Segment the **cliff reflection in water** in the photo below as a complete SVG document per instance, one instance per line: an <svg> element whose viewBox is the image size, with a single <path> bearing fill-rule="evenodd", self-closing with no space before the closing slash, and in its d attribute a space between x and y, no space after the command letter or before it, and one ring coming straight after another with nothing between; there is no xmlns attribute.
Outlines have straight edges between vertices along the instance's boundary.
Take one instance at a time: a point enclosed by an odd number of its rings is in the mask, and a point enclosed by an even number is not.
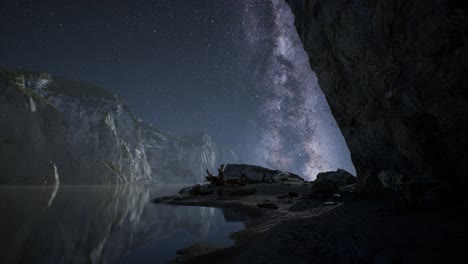
<svg viewBox="0 0 468 264"><path fill-rule="evenodd" d="M221 210L212 208L159 205L150 203L150 198L159 195L168 195L176 192L181 186L121 185L117 186L60 186L58 191L51 187L0 187L0 207L2 214L0 221L0 244L2 251L0 263L116 263L133 249L145 247L159 240L170 239L175 248L157 253L158 259L153 259L152 263L162 262L175 256L175 250L201 240L225 229L229 229L224 238L215 242L227 245L231 243L227 234L242 228L242 223L227 223ZM187 241L187 237L181 238L175 233L186 232L193 241ZM137 250L129 256L144 261ZM152 248L149 250L157 252L159 248Z"/></svg>

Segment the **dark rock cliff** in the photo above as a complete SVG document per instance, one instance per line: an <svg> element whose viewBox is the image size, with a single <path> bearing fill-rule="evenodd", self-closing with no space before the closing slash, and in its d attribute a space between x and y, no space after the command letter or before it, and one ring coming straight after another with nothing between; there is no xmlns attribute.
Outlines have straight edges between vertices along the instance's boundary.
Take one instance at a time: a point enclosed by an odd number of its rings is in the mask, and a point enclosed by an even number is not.
<svg viewBox="0 0 468 264"><path fill-rule="evenodd" d="M85 84L54 78L47 74L0 69L0 169L0 184L41 184L50 176L51 168L59 175L61 184L114 184L134 182L196 182L201 180L205 169L213 169L217 163L224 159L221 150L210 136L205 135L199 139L176 137L153 127L138 119L128 106L124 104L118 96L104 89ZM235 156L226 158L233 163L237 160Z"/></svg>
<svg viewBox="0 0 468 264"><path fill-rule="evenodd" d="M467 152L468 132L468 48L468 5L466 1L452 0L388 0L366 1L332 0L287 0L296 18L295 25L305 48L309 55L311 68L316 72L321 87L350 149L360 184L369 184L380 171L390 171L415 178L461 186L467 194L468 156Z"/></svg>

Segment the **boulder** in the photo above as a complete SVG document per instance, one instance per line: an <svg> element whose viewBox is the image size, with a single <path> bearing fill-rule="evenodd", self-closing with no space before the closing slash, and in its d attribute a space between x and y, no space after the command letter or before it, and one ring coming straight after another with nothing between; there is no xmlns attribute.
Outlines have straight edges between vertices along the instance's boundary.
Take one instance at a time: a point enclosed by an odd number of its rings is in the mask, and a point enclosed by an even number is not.
<svg viewBox="0 0 468 264"><path fill-rule="evenodd" d="M302 178L297 175L290 173L279 171L281 172L276 173L272 178L271 181L277 183L303 183L304 181Z"/></svg>
<svg viewBox="0 0 468 264"><path fill-rule="evenodd" d="M244 179L246 183L256 183L263 182L267 183L276 182L276 183L283 182L305 182L299 175L277 170L273 170L258 166L242 164L226 164L224 167L224 177L229 178L240 178Z"/></svg>
<svg viewBox="0 0 468 264"><path fill-rule="evenodd" d="M327 179L335 181L338 185L340 187L346 186L349 185L356 183L356 178L348 172L342 169L339 169L335 171L325 172L319 173L317 176L317 180L320 180Z"/></svg>
<svg viewBox="0 0 468 264"><path fill-rule="evenodd" d="M338 186L337 183L331 180L327 179L324 179L320 180L316 180L312 186L310 196L313 197L328 197L333 195L340 192L338 191L340 191Z"/></svg>

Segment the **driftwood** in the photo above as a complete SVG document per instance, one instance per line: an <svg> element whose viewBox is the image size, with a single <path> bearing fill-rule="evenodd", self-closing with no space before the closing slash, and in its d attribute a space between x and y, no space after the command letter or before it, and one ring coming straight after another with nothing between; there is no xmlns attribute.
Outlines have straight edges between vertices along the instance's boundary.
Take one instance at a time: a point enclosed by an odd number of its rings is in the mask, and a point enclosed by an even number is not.
<svg viewBox="0 0 468 264"><path fill-rule="evenodd" d="M220 168L218 168L218 178L219 178L221 182L225 183L224 170L224 165L220 165Z"/></svg>
<svg viewBox="0 0 468 264"><path fill-rule="evenodd" d="M222 164L219 170L218 168L218 176L214 176L210 173L208 169L206 171L208 175L207 177L206 175L206 180L210 182L210 184L211 184L215 186L224 186L225 184L224 174L222 168Z"/></svg>
<svg viewBox="0 0 468 264"><path fill-rule="evenodd" d="M226 166L222 165L218 168L218 176L216 176L212 175L208 169L206 169L207 175L205 178L210 182L210 184L217 186L232 185L236 185L245 186L245 179L242 175L240 178L226 178L224 175L224 171L225 167Z"/></svg>

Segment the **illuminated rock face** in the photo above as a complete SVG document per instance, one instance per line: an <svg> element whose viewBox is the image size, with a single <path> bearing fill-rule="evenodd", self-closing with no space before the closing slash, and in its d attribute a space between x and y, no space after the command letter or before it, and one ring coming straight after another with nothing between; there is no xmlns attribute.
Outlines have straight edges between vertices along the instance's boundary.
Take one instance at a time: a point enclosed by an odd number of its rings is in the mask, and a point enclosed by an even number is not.
<svg viewBox="0 0 468 264"><path fill-rule="evenodd" d="M295 25L305 49L308 53L311 67L317 74L320 86L328 101L334 116L349 146L360 183L366 184L381 171L392 171L413 177L444 182L463 187L467 194L468 156L467 152L468 110L468 50L466 46L468 35L467 3L460 1L389 0L369 1L318 0L287 0L296 18Z"/></svg>
<svg viewBox="0 0 468 264"><path fill-rule="evenodd" d="M214 164L222 160L215 142L207 135L197 139L174 137L151 126L138 119L127 105L116 95L103 89L80 83L54 78L47 74L2 70L0 77L0 166L2 170L0 184L43 184L44 179L50 179L51 163L60 171L60 184L118 184L132 182L193 182L200 181L203 170L214 168Z"/></svg>

